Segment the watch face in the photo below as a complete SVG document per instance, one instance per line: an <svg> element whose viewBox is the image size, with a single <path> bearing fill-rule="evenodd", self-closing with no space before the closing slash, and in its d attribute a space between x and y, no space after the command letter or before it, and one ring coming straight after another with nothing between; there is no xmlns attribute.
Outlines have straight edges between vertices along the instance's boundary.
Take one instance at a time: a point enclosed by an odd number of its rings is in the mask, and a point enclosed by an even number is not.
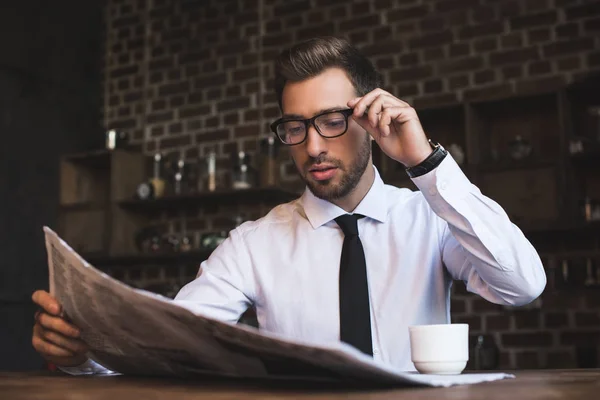
<svg viewBox="0 0 600 400"><path fill-rule="evenodd" d="M153 193L153 189L151 184L147 182L145 182L138 185L137 190L137 194L140 199L147 199L151 197Z"/></svg>

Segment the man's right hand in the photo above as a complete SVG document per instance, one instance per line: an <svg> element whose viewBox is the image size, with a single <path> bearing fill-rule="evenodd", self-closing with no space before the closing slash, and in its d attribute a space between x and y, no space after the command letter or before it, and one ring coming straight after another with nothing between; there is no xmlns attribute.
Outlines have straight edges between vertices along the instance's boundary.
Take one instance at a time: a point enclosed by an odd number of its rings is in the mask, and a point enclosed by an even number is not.
<svg viewBox="0 0 600 400"><path fill-rule="evenodd" d="M69 367L80 365L88 359L85 354L87 351L87 347L79 338L80 334L80 330L63 318L62 308L58 301L46 291L39 290L32 295L32 299L40 308L35 315L35 324L33 330L32 344L36 351L40 353L46 360L58 366Z"/></svg>

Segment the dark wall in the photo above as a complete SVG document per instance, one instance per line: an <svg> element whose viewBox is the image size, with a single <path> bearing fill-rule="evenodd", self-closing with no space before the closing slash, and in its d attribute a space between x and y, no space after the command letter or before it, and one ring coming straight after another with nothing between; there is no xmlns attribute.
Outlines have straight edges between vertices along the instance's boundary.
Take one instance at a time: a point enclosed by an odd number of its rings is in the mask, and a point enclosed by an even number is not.
<svg viewBox="0 0 600 400"><path fill-rule="evenodd" d="M41 367L43 363L31 347L31 332L34 310L30 298L34 290L48 287L47 266L42 230L43 225L55 226L58 200L58 162L60 153L83 150L101 144L101 117L102 11L100 1L61 0L57 2L35 1L4 2L0 7L0 23L3 33L0 37L0 319L0 369L28 369Z"/></svg>
<svg viewBox="0 0 600 400"><path fill-rule="evenodd" d="M318 35L345 36L372 59L384 76L384 87L414 106L416 110L502 98L553 90L600 70L600 0L178 0L108 0L107 4L106 101L105 115L109 125L131 133L136 143L148 154L156 151L182 153L193 162L216 148L218 172L227 172L231 153L236 147L244 149L256 159L257 140L269 134L268 124L280 116L273 90L273 61L281 49L299 40ZM583 344L594 350L600 337L600 297L594 291L546 292L532 309L506 310L467 293L462 285L456 285L452 305L452 317L455 322L469 322L472 335L493 333L500 348L500 368L568 368L578 366L576 347ZM202 212L197 219L188 219L187 230L198 234L232 227L231 210L221 207L213 212ZM181 223L179 218L156 221L165 232L177 232ZM133 282L143 288L145 276L140 274ZM569 250L571 237L565 237L561 250ZM290 163L285 183L296 175ZM252 210L244 213L252 219Z"/></svg>

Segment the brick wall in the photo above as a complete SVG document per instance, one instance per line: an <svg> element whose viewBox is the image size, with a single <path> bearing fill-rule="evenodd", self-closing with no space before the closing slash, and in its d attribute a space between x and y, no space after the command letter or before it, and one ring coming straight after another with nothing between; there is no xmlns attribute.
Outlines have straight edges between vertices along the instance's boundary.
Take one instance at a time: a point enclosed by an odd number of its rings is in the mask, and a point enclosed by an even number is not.
<svg viewBox="0 0 600 400"><path fill-rule="evenodd" d="M592 70L600 70L600 1L570 0L370 0L366 1L334 0L108 0L106 8L106 50L104 112L105 126L130 131L138 147L148 153L156 151L182 151L190 160L202 157L213 148L218 152L220 171L226 170L231 151L237 148L253 152L259 139L269 134L267 124L279 115L272 89L273 58L281 48L295 41L317 35L333 34L346 37L370 56L385 76L385 88L419 108L500 97L561 86ZM454 320L470 322L473 334L493 332L501 351L501 368L577 366L576 347L586 345L597 351L600 336L599 297L597 291L548 292L531 309L507 310L466 294L459 286L453 300ZM199 229L210 228L226 219L227 210L220 210L221 214L199 215ZM265 210L259 210L249 216L259 216Z"/></svg>

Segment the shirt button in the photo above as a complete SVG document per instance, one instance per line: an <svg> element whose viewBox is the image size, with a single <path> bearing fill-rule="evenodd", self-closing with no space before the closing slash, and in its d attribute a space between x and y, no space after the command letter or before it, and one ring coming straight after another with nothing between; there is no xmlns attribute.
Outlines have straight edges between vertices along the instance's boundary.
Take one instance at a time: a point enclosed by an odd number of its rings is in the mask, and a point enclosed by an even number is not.
<svg viewBox="0 0 600 400"><path fill-rule="evenodd" d="M435 187L431 187L429 190L429 194L432 195L436 195L437 193L437 191Z"/></svg>
<svg viewBox="0 0 600 400"><path fill-rule="evenodd" d="M440 184L440 188L441 190L445 190L447 188L447 184L446 181L442 181Z"/></svg>
<svg viewBox="0 0 600 400"><path fill-rule="evenodd" d="M374 349L373 352L374 355L378 355L379 354L379 350L378 349Z"/></svg>

